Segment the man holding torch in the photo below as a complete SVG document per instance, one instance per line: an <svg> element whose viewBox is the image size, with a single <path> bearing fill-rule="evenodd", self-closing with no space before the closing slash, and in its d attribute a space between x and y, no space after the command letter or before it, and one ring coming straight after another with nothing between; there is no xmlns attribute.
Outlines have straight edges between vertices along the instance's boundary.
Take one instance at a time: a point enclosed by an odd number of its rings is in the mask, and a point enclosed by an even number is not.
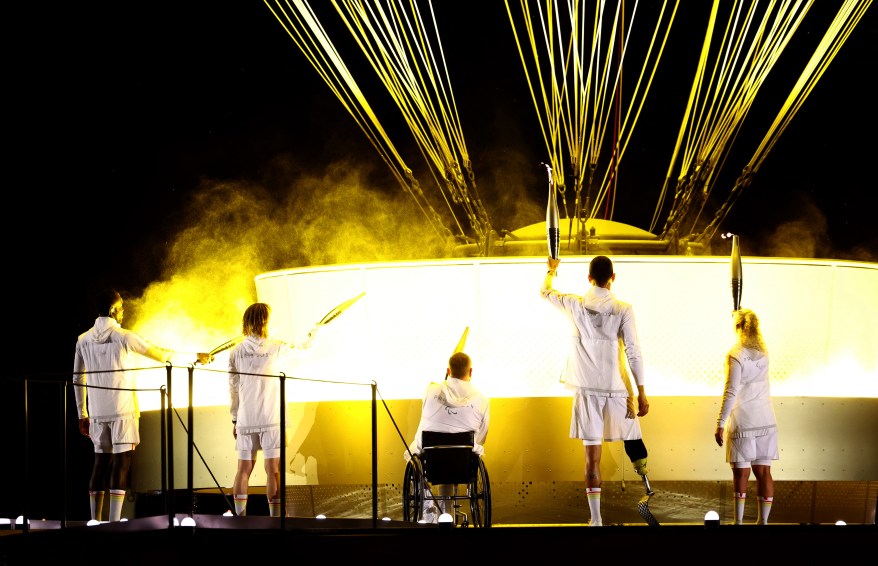
<svg viewBox="0 0 878 566"><path fill-rule="evenodd" d="M616 276L612 262L607 256L596 256L590 263L588 278L591 286L583 296L561 293L553 289L553 281L561 259L549 255L548 270L540 291L542 297L565 314L571 322L572 336L572 360L564 380L566 387L574 391L570 437L583 440L586 460L585 474L588 502L591 514L590 526L602 526L600 498L601 490L601 475L600 466L603 442L624 441L626 453L645 482L648 497L652 495L646 475L647 450L643 442L639 419L650 411L644 385L644 370L632 306L616 298L610 289ZM637 388L637 412L629 401L630 384L626 384L623 352ZM657 525L642 500L638 509L650 525Z"/></svg>

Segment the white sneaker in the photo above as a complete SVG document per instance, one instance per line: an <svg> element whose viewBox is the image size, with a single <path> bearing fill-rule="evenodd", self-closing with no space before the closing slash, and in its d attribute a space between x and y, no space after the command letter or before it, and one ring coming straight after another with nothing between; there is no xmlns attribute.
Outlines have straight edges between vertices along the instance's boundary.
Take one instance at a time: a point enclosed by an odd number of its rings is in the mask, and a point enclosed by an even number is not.
<svg viewBox="0 0 878 566"><path fill-rule="evenodd" d="M439 516L441 513L439 509L434 505L430 505L429 507L425 506L423 512L422 517L425 523L438 523Z"/></svg>

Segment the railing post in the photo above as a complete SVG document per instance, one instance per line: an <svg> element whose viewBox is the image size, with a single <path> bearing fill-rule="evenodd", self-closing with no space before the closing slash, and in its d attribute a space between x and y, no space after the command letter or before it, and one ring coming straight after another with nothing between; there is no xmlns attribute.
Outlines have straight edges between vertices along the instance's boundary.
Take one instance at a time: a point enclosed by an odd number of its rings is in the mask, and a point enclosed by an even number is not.
<svg viewBox="0 0 878 566"><path fill-rule="evenodd" d="M29 426L28 403L28 388L29 380L25 376L24 383L24 460L25 464L24 469L24 478L30 478L29 461ZM22 529L24 533L29 533L29 498L24 496L24 507ZM34 486L27 486L32 490Z"/></svg>
<svg viewBox="0 0 878 566"><path fill-rule="evenodd" d="M174 468L173 435L173 422L172 418L173 412L172 389L172 366L169 361L166 365L167 405L166 413L167 457L168 490L166 496L166 500L168 507L168 527L173 529L174 509L173 499L174 485Z"/></svg>
<svg viewBox="0 0 878 566"><path fill-rule="evenodd" d="M187 455L187 496L190 503L190 517L194 514L195 508L193 479L194 469L194 413L193 404L194 374L194 365L190 364L188 371L188 432Z"/></svg>
<svg viewBox="0 0 878 566"><path fill-rule="evenodd" d="M67 437L68 433L67 426L67 407L68 381L64 380L61 384L61 401L62 405L61 410L63 422L62 426L63 434L62 459L62 519L61 526L63 530L67 527L67 507L68 485L68 475L67 470L68 452Z"/></svg>
<svg viewBox="0 0 878 566"><path fill-rule="evenodd" d="M371 432L372 454L372 504L373 528L377 528L378 514L378 487L377 478L378 474L377 457L378 452L377 447L377 383L373 381L371 385L371 391L372 395L371 404Z"/></svg>
<svg viewBox="0 0 878 566"><path fill-rule="evenodd" d="M159 413L160 439L160 486L164 499L164 509L167 513L167 475L166 471L167 467L167 455L165 413L166 409L166 386L160 389L160 409Z"/></svg>
<svg viewBox="0 0 878 566"><path fill-rule="evenodd" d="M280 474L278 487L281 499L280 506L280 526L281 530L285 530L286 518L286 418L286 398L285 394L286 376L282 371L280 374L280 431L281 444L280 451ZM268 494L270 508L270 494Z"/></svg>

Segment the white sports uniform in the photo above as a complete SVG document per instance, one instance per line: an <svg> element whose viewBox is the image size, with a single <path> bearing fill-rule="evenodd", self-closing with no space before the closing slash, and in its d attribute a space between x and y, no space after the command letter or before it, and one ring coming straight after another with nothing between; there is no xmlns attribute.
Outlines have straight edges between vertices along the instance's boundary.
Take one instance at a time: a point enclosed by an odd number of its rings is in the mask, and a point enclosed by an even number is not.
<svg viewBox="0 0 878 566"><path fill-rule="evenodd" d="M276 339L248 336L231 350L229 357L229 372L230 412L237 431L236 448L240 459L249 460L255 459L257 451L261 449L265 458L275 458L280 456L280 373L287 375L302 352L313 345L311 340L299 347ZM287 413L286 423L289 427L290 421Z"/></svg>
<svg viewBox="0 0 878 566"><path fill-rule="evenodd" d="M98 317L93 327L78 337L75 350L73 379L78 418L90 418L89 432L96 453L118 453L134 449L140 443L139 428L139 408L136 391L136 377L133 371L110 371L136 367L131 358L135 354L145 354L152 345L135 332L125 329L112 317ZM80 387L87 384L92 387Z"/></svg>
<svg viewBox="0 0 878 566"><path fill-rule="evenodd" d="M726 381L717 426L725 429L726 461L734 467L748 467L752 464L763 465L770 465L772 460L779 459L776 418L771 399L769 372L769 358L767 353L737 344L728 353L726 359Z"/></svg>
<svg viewBox="0 0 878 566"><path fill-rule="evenodd" d="M475 431L473 452L482 455L490 421L490 403L488 398L469 382L449 376L447 379L440 383L431 382L428 386L423 400L420 423L413 439L404 455L406 461L410 460L409 451L413 454L420 454L422 450L421 433L424 430L453 433L458 432Z"/></svg>
<svg viewBox="0 0 878 566"><path fill-rule="evenodd" d="M607 289L592 285L583 296L561 293L547 286L541 288L541 296L565 314L571 324L571 350L563 381L574 393L570 432L570 437L582 439L584 445L597 445L605 441L634 440L642 438L639 418L626 418L632 392L622 360L623 352L636 385L645 385L643 365L632 306L618 299Z"/></svg>

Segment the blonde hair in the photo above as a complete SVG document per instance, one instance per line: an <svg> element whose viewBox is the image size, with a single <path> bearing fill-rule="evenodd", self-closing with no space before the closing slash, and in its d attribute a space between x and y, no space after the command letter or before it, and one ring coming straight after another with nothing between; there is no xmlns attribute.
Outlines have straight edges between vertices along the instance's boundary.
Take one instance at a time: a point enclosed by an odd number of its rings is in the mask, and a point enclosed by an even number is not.
<svg viewBox="0 0 878 566"><path fill-rule="evenodd" d="M767 353L767 348L760 331L759 324L759 320L755 312L749 309L739 309L733 313L734 320L736 329L739 333L741 345L745 347Z"/></svg>
<svg viewBox="0 0 878 566"><path fill-rule="evenodd" d="M268 326L271 310L270 306L265 303L254 303L247 308L242 318L242 332L244 335L264 338L268 338Z"/></svg>

